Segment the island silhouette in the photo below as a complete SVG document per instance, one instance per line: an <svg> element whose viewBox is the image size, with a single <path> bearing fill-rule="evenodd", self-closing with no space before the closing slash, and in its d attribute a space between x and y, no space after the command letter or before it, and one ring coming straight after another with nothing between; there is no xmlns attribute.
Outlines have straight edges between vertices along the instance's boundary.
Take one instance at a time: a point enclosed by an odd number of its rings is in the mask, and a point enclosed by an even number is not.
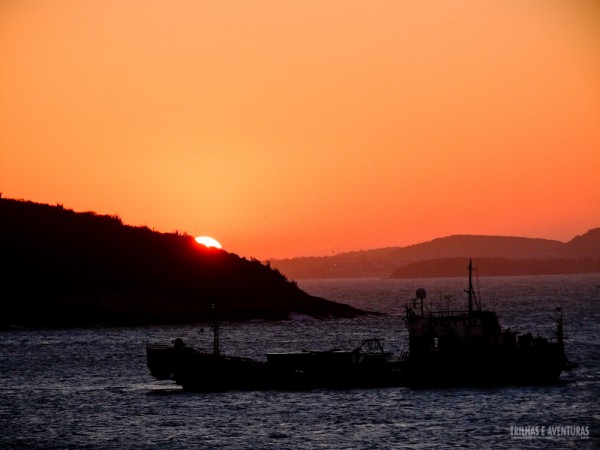
<svg viewBox="0 0 600 450"><path fill-rule="evenodd" d="M272 260L270 264L293 279L318 278L373 277L388 278L462 277L469 258L476 259L480 276L577 274L578 273L600 273L600 228L595 228L566 242L545 239L504 236L459 235L437 238L430 241L404 247L392 247L342 253L330 256L293 258Z"/></svg>
<svg viewBox="0 0 600 450"><path fill-rule="evenodd" d="M352 317L366 313L351 307L309 295L279 271L255 259L249 260L223 250L201 246L190 236L184 233L159 233L148 228L124 225L117 215L100 215L93 212L76 212L59 205L54 206L21 200L0 198L0 254L3 262L0 277L0 292L2 303L0 326L67 326L174 324L212 321L215 305L221 320L286 319L293 313L316 317Z"/></svg>

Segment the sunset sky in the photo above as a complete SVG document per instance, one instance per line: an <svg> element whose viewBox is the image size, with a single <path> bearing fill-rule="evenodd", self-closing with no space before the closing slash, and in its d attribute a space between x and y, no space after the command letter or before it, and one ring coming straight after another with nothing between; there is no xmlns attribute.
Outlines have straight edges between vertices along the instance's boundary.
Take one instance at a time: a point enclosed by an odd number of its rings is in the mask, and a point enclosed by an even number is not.
<svg viewBox="0 0 600 450"><path fill-rule="evenodd" d="M600 2L593 0L413 1L292 0L230 1L185 0L3 0L0 4L0 191L2 195L104 214L118 214L127 224L215 237L227 251L259 259L331 254L346 251L412 244L451 234L513 235L566 240L600 225Z"/></svg>

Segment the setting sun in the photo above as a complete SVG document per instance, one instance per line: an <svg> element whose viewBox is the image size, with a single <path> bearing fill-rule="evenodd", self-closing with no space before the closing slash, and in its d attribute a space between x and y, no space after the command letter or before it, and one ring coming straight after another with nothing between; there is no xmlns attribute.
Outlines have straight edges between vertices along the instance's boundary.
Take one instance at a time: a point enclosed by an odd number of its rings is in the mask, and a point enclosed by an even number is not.
<svg viewBox="0 0 600 450"><path fill-rule="evenodd" d="M200 236L195 238L195 241L200 244L208 248L216 248L221 249L222 245L215 239L211 237L205 236Z"/></svg>

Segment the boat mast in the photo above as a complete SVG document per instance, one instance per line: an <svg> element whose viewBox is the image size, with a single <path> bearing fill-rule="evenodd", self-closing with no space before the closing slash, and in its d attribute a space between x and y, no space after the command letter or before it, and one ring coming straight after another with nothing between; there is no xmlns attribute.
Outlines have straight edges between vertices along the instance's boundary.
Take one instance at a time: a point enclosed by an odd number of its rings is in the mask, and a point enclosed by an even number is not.
<svg viewBox="0 0 600 450"><path fill-rule="evenodd" d="M473 301L474 299L477 304L477 301L475 297L472 280L472 259L470 259L468 268L469 274L469 289L464 291L468 293L468 313L472 315L473 309Z"/></svg>

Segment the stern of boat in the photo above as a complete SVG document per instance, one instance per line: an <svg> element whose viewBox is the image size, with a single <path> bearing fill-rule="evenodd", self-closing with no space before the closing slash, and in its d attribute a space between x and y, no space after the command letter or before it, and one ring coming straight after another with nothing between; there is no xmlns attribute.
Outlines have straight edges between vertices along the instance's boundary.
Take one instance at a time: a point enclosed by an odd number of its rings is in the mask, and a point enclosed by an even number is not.
<svg viewBox="0 0 600 450"><path fill-rule="evenodd" d="M164 380L173 379L176 363L175 349L171 346L158 344L146 344L147 365L153 377L159 380Z"/></svg>

